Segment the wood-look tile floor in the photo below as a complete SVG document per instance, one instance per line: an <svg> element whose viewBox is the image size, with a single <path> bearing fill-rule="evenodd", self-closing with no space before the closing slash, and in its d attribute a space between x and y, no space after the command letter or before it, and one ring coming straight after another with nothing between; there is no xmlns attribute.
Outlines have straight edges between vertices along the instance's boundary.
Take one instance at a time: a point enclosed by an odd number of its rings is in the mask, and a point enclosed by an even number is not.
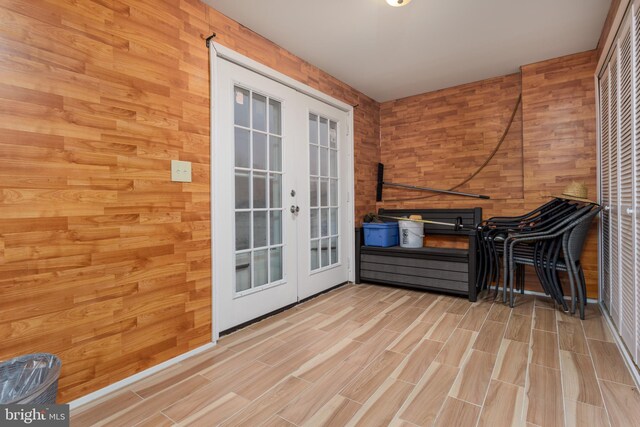
<svg viewBox="0 0 640 427"><path fill-rule="evenodd" d="M197 426L232 425L255 426L430 426L633 426L640 420L640 397L599 309L591 304L584 321L561 312L543 298L519 295L515 309L485 299L473 304L461 298L372 285L347 285L221 339L216 347L73 412L71 426L159 426L182 425Z"/></svg>

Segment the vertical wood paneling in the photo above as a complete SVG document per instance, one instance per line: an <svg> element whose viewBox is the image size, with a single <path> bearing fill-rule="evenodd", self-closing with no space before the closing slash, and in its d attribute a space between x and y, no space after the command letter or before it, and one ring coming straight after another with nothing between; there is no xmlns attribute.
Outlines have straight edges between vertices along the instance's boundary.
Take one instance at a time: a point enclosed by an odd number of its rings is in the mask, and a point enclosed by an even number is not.
<svg viewBox="0 0 640 427"><path fill-rule="evenodd" d="M356 180L358 217L374 207L374 187L365 184L374 179L378 155L379 104L196 0L37 1L11 0L0 4L0 229L0 360L28 352L47 351L61 355L63 362L59 399L66 402L211 341L211 305L209 91L208 52L201 37L217 31L219 42L355 106ZM193 183L170 182L170 159L193 161Z"/></svg>

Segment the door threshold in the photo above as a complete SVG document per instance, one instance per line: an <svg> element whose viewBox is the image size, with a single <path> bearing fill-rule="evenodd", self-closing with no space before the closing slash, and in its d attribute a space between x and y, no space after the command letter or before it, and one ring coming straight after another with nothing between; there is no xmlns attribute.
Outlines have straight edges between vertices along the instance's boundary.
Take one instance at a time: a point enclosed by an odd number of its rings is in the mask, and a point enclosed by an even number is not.
<svg viewBox="0 0 640 427"><path fill-rule="evenodd" d="M259 322L269 317L273 316L291 308L315 298L323 294L327 293L343 286L350 283L348 280L339 284L329 288L320 292L288 305L263 315L256 318L220 332L219 335L220 338Z"/></svg>

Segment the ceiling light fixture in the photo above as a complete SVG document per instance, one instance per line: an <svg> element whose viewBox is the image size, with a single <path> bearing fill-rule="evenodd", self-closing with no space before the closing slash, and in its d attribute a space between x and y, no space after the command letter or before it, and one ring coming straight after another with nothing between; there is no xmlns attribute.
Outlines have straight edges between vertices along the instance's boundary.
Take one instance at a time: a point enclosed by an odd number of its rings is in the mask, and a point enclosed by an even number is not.
<svg viewBox="0 0 640 427"><path fill-rule="evenodd" d="M392 6L395 7L405 6L411 2L411 0L386 0L387 3Z"/></svg>

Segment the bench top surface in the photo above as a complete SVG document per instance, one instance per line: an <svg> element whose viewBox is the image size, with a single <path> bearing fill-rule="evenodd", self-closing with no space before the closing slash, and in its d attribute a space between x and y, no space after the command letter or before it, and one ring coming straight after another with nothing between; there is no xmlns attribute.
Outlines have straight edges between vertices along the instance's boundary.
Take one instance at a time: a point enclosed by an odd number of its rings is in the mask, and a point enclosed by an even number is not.
<svg viewBox="0 0 640 427"><path fill-rule="evenodd" d="M482 221L482 208L478 207L472 208L450 209L379 209L378 215L385 215L395 217L407 217L411 215L420 215L422 219L446 223L450 223L455 224L459 217L464 228L460 230L456 230L452 227L442 225L428 224L424 224L424 230L426 234L455 235L468 235L475 231L475 226ZM384 218L385 221L393 221L395 220Z"/></svg>

